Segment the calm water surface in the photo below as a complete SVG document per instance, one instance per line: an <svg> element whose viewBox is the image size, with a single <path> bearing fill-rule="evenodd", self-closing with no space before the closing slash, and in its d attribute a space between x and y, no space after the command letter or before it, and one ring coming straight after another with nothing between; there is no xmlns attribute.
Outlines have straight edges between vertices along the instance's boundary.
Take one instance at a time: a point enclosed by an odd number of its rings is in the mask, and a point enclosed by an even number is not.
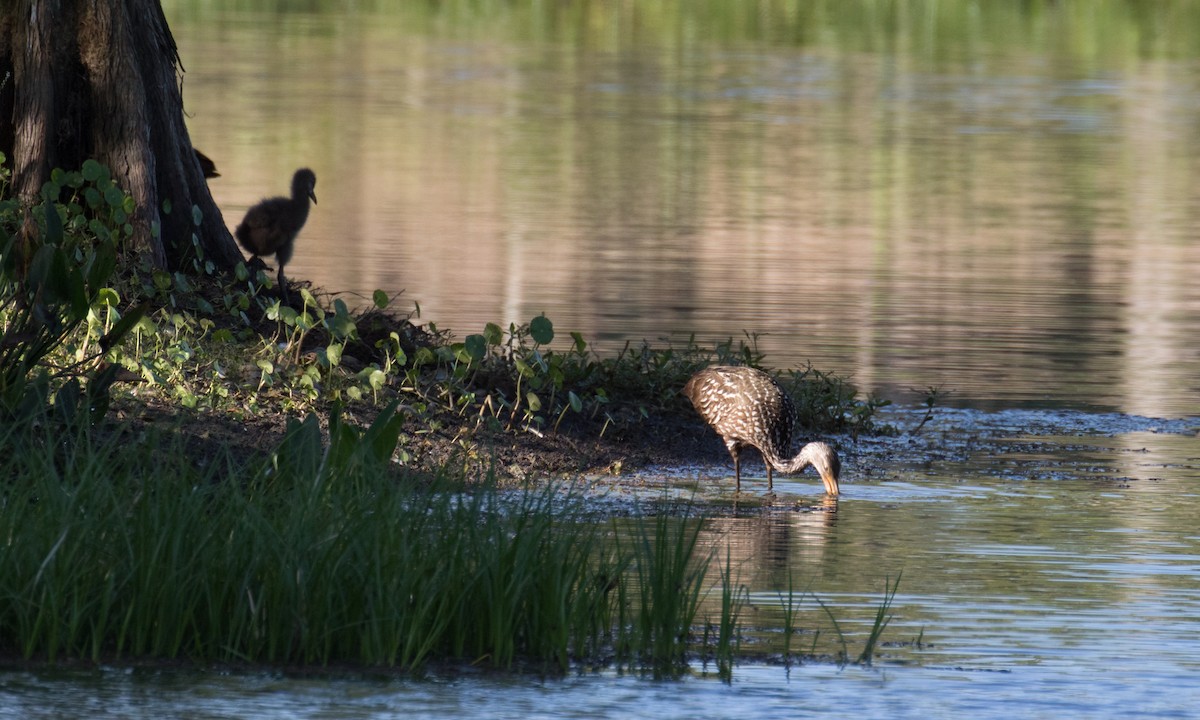
<svg viewBox="0 0 1200 720"><path fill-rule="evenodd" d="M1077 406L1173 417L1200 414L1200 283L1200 204L1195 190L1200 171L1200 76L1190 10L1129 17L1126 3L1079 4L1027 13L1009 3L937 4L881 14L876 3L677 3L655 0L642 3L404 3L392 11L269 12L253 3L165 3L185 64L184 91L193 141L215 160L223 175L211 186L231 228L260 196L283 193L296 166L313 166L320 200L299 242L291 273L335 292L404 291L397 304L462 337L490 322L522 322L544 312L563 330L579 330L603 352L641 341L712 341L754 333L773 367L815 364L892 398L937 385L966 407Z"/></svg>
<svg viewBox="0 0 1200 720"><path fill-rule="evenodd" d="M183 56L191 135L223 172L211 185L231 227L260 196L283 192L296 166L314 167L319 199L288 272L332 290L396 292L426 320L465 336L489 321L520 322L542 312L608 351L630 341L707 341L755 332L771 366L817 365L898 401L929 385L950 391L952 404L917 436L839 440L848 465L842 500L822 505L815 476L778 479L779 502L730 504L728 467L663 468L604 487L596 501L690 496L711 512L704 543L730 559L750 602L743 619L747 642L777 653L788 582L828 603L856 655L888 581L902 578L877 666L743 664L727 686L701 666L679 683L606 673L551 680L472 673L422 680L312 680L281 676L109 669L78 673L0 673L0 717L701 717L774 718L805 713L875 717L1190 717L1200 705L1200 422L1200 204L1197 199L1200 82L1195 15L1170 2L1131 16L1125 3L938 3L877 17L874 3L695 3L647 3L412 3L382 14L351 6L325 12L269 12L254 3L164 3ZM802 597L793 647L832 650L833 627L810 594ZM914 428L921 411L896 409L891 420Z"/></svg>

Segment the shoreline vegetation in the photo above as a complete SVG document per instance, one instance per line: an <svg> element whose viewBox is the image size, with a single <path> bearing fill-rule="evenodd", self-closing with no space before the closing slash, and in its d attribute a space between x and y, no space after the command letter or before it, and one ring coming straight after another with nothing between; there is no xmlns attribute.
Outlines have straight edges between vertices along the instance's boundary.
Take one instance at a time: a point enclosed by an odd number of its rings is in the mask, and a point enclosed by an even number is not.
<svg viewBox="0 0 1200 720"><path fill-rule="evenodd" d="M875 627L862 654L853 659L829 606L830 644L793 653L791 620L781 650L748 650L739 643L737 620L748 601L725 559L699 544L702 507L646 508L631 525L596 516L571 478L704 457L722 463L725 451L679 393L698 368L717 362L763 366L752 335L709 348L633 346L603 358L575 331L564 338L545 315L458 338L395 308L397 300L378 290L365 309L301 286L296 305L283 304L267 273L220 273L196 245L188 272L155 271L121 251L133 205L100 164L89 162L78 172L54 171L40 205L27 211L0 191L0 544L0 660L23 663L180 661L419 671L433 663L462 663L547 672L610 666L676 677L697 659L712 660L725 678L737 660L755 654L787 662L805 657L868 664L896 587L888 585ZM782 373L805 432L850 437L881 431L874 414L886 401L865 397L835 375L807 367ZM789 619L804 592L780 597Z"/></svg>

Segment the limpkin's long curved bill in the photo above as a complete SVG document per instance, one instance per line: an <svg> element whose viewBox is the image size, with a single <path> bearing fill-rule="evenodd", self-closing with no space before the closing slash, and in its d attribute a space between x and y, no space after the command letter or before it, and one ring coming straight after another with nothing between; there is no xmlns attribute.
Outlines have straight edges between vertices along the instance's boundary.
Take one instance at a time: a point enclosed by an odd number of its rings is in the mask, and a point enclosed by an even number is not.
<svg viewBox="0 0 1200 720"><path fill-rule="evenodd" d="M833 496L839 495L839 486L838 479L832 472L822 472L821 477L825 487L826 493Z"/></svg>

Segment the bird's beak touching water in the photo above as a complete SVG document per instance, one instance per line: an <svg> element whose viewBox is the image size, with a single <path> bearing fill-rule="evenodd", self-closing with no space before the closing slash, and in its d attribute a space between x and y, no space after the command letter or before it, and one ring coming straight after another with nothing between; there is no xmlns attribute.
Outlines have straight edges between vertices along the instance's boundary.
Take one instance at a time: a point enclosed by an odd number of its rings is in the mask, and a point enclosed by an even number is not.
<svg viewBox="0 0 1200 720"><path fill-rule="evenodd" d="M820 468L820 474L828 495L835 496L839 496L839 479L836 472L829 468Z"/></svg>
<svg viewBox="0 0 1200 720"><path fill-rule="evenodd" d="M839 495L839 483L841 467L840 459L834 449L826 443L820 442L813 442L805 446L801 451L801 455L807 462L811 464L821 477L827 494L835 497Z"/></svg>

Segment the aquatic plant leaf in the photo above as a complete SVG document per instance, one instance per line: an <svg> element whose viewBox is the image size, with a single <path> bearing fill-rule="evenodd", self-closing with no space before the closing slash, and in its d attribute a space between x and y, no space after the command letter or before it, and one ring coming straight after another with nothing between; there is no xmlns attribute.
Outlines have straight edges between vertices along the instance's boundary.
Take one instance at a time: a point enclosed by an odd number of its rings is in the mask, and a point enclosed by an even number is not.
<svg viewBox="0 0 1200 720"><path fill-rule="evenodd" d="M334 303L335 312L333 318L330 322L330 330L336 337L343 338L350 338L356 330L356 325L344 301L339 298Z"/></svg>
<svg viewBox="0 0 1200 720"><path fill-rule="evenodd" d="M133 328L141 323L149 308L148 303L143 303L130 310L114 325L110 331L100 338L99 342L102 350L106 352L114 345L122 340Z"/></svg>
<svg viewBox="0 0 1200 720"><path fill-rule="evenodd" d="M493 322L490 322L485 325L483 336L488 344L494 346L500 345L503 339L503 332L499 325Z"/></svg>
<svg viewBox="0 0 1200 720"><path fill-rule="evenodd" d="M125 199L125 195L121 189L115 185L111 185L103 191L105 201L111 208L118 209L123 208Z"/></svg>
<svg viewBox="0 0 1200 720"><path fill-rule="evenodd" d="M116 267L117 255L110 242L101 242L96 248L87 271L87 285L92 288L98 288L109 280Z"/></svg>
<svg viewBox="0 0 1200 720"><path fill-rule="evenodd" d="M344 346L340 343L332 343L325 348L325 356L329 366L333 367L340 365L341 361L342 353Z"/></svg>
<svg viewBox="0 0 1200 720"><path fill-rule="evenodd" d="M487 342L484 335L478 334L473 334L466 337L464 341L464 347L471 360L478 362L484 358L487 350Z"/></svg>
<svg viewBox="0 0 1200 720"><path fill-rule="evenodd" d="M45 235L45 242L50 245L58 246L62 244L64 237L64 231L61 217L59 215L56 206L48 197L43 205L46 226Z"/></svg>
<svg viewBox="0 0 1200 720"><path fill-rule="evenodd" d="M103 165L94 159L89 159L85 160L82 166L81 171L84 180L90 183L94 183L107 174Z"/></svg>
<svg viewBox="0 0 1200 720"><path fill-rule="evenodd" d="M388 462L399 443L399 436L404 424L404 415L397 412L399 401L392 401L380 414L364 434L362 442L373 451L374 458L380 462Z"/></svg>
<svg viewBox="0 0 1200 720"><path fill-rule="evenodd" d="M539 344L548 344L553 341L554 336L553 323L546 317L542 315L531 320L530 325L530 334L534 341Z"/></svg>

